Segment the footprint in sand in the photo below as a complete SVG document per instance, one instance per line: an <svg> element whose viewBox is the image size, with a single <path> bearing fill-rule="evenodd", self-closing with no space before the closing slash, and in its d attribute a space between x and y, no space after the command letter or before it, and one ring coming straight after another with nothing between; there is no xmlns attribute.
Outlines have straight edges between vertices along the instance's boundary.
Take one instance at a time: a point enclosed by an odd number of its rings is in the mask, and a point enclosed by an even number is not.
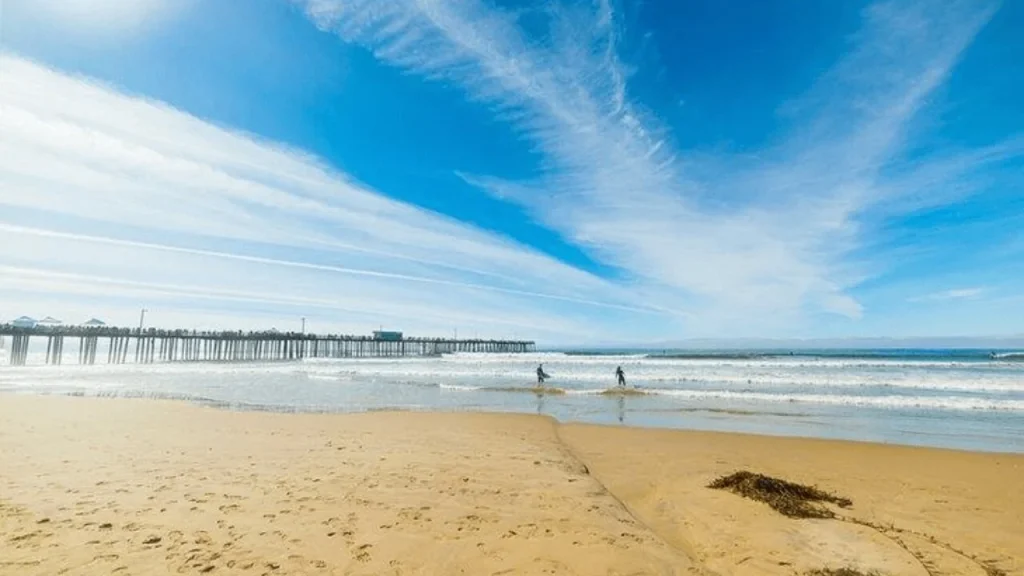
<svg viewBox="0 0 1024 576"><path fill-rule="evenodd" d="M372 559L371 555L368 550L373 546L370 544L362 544L356 548L355 559L361 562L368 562Z"/></svg>

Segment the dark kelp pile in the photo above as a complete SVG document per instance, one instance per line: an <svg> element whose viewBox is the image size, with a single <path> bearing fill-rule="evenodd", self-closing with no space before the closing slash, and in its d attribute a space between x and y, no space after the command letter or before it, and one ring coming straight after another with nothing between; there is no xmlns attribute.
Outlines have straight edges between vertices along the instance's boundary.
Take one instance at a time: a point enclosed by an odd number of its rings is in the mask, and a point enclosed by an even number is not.
<svg viewBox="0 0 1024 576"><path fill-rule="evenodd" d="M714 489L727 490L747 498L766 503L779 513L792 518L821 518L826 519L835 518L835 514L828 508L819 504L823 502L832 503L844 508L853 505L849 499L838 497L818 489L747 471L741 471L721 477L712 482L708 487Z"/></svg>

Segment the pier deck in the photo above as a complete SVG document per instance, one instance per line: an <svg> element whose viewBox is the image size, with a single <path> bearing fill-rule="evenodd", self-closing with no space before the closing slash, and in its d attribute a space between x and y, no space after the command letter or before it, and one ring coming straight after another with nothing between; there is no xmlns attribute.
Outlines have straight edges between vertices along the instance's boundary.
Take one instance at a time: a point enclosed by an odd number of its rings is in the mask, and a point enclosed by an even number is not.
<svg viewBox="0 0 1024 576"><path fill-rule="evenodd" d="M65 361L65 341L77 339L77 364L95 365L98 357L106 356L107 364L185 362L250 362L299 360L307 358L349 358L427 356L458 352L499 353L524 353L536 350L534 341L512 340L422 338L415 337L394 340L352 335L322 335L271 331L261 332L201 332L184 330L139 329L108 327L40 327L26 328L0 324L0 336L10 337L9 354L10 365L21 366L27 363L30 340L34 337L47 339L46 364L59 365Z"/></svg>

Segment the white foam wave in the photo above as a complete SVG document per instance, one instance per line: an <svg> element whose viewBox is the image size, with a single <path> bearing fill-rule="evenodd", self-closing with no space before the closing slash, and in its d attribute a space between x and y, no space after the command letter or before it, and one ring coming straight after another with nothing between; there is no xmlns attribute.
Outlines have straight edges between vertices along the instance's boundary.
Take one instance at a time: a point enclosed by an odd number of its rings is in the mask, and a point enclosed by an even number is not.
<svg viewBox="0 0 1024 576"><path fill-rule="evenodd" d="M444 384L443 383L439 385L439 389L454 391L476 391L485 390L486 388L482 386L468 386L464 385Z"/></svg>
<svg viewBox="0 0 1024 576"><path fill-rule="evenodd" d="M866 396L811 394L779 394L744 392L663 389L646 389L648 393L691 399L712 399L757 401L779 403L794 403L835 405L897 409L974 410L1009 411L1024 412L1024 400L1001 400L960 396L932 397L890 395L886 396Z"/></svg>
<svg viewBox="0 0 1024 576"><path fill-rule="evenodd" d="M586 389L566 389L565 392L568 395L600 395L608 389L600 388L588 388Z"/></svg>
<svg viewBox="0 0 1024 576"><path fill-rule="evenodd" d="M718 400L768 402L775 403L793 403L893 409L975 410L1024 412L1024 400L982 398L958 396L929 397L897 395L871 396L816 394L781 394L719 390L697 390L654 388L631 388L626 390L625 394L638 394L696 400ZM441 389L465 392L491 391L496 392L533 392L532 388L504 388L442 384ZM605 395L619 391L614 388L585 388L581 389L558 389L566 395L575 396Z"/></svg>
<svg viewBox="0 0 1024 576"><path fill-rule="evenodd" d="M973 377L956 374L938 373L858 373L846 374L840 373L812 374L790 373L752 373L745 374L704 373L700 375L659 377L651 378L651 382L670 383L700 383L708 385L762 387L853 388L878 387L897 387L918 389L975 392L1024 392L1024 381L1018 376L989 376Z"/></svg>
<svg viewBox="0 0 1024 576"><path fill-rule="evenodd" d="M795 358L733 359L647 358L639 355L587 356L545 353L519 355L458 353L438 358L407 358L309 359L299 362L235 364L201 363L126 365L0 367L0 388L20 388L74 386L101 389L136 387L178 389L193 381L213 382L223 378L225 386L242 386L251 379L300 376L309 380L436 387L452 391L472 391L529 386L537 364L543 363L546 371L554 376L550 383L571 395L600 394L614 383L614 368L622 364L630 381L659 394L684 398L715 398L773 402L804 402L858 406L894 406L926 408L1020 410L1024 399L1024 363L992 361L958 362L858 359Z"/></svg>
<svg viewBox="0 0 1024 576"><path fill-rule="evenodd" d="M729 365L698 363L687 361L634 359L630 365L609 357L585 358L564 355L560 361L545 363L545 370L554 377L552 382L560 385L612 383L615 366L622 362L631 382L687 385L693 383L726 387L736 386L829 388L896 387L932 390L983 392L1024 392L1024 367L996 367L994 363L975 363L968 368L946 363L941 369L925 363L909 367L896 364L884 367L840 368L838 364L796 363L786 364L750 362ZM507 382L532 377L536 362L518 357L499 359L478 355L465 354L458 357L458 362L451 359L393 361L376 359L318 364L315 370L329 372L343 369L355 376L402 380L443 379L495 381Z"/></svg>
<svg viewBox="0 0 1024 576"><path fill-rule="evenodd" d="M353 379L349 376L339 373L317 373L304 373L306 377L312 380L327 381L335 382L350 381Z"/></svg>

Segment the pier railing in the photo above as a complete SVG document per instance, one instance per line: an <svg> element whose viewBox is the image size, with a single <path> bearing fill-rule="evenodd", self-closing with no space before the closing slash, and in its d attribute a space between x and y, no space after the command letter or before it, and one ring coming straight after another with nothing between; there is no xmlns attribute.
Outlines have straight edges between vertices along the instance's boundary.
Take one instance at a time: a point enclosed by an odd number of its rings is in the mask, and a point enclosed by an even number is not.
<svg viewBox="0 0 1024 576"><path fill-rule="evenodd" d="M345 358L430 356L459 352L496 353L524 353L535 351L535 342L519 340L457 339L409 337L394 340L352 335L324 335L271 331L252 332L226 331L221 332L103 327L21 327L0 324L0 336L10 336L10 365L26 365L31 337L47 338L46 364L61 365L65 358L64 348L66 340L78 338L78 364L87 365L96 364L100 349L105 350L107 364L174 362L243 362L300 360L307 358Z"/></svg>

